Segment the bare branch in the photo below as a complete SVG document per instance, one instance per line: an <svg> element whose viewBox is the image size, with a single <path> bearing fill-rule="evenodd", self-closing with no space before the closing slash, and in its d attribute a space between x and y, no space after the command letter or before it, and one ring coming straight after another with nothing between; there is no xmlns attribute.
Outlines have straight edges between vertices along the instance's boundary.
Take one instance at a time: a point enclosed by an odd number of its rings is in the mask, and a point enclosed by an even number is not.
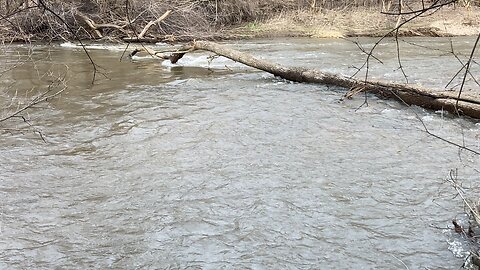
<svg viewBox="0 0 480 270"><path fill-rule="evenodd" d="M151 26L160 22L170 15L170 12L171 14L172 10L167 10L164 14L155 20L154 21L150 21L143 29L140 33L137 38L140 39L142 39Z"/></svg>
<svg viewBox="0 0 480 270"><path fill-rule="evenodd" d="M3 122L11 118L16 117L21 113L30 108L42 102L48 101L48 100L53 98L59 95L66 90L67 87L64 81L65 77L61 78L57 78L57 80L49 85L47 89L47 90L32 98L29 102L12 112L7 114L7 115L0 118L0 122ZM60 85L58 84L63 84L63 86L60 90L54 91L53 89L54 85ZM63 76L66 76L66 72L65 75Z"/></svg>
<svg viewBox="0 0 480 270"><path fill-rule="evenodd" d="M44 9L50 13L60 21L76 39L80 44L82 48L87 56L93 68L93 73L92 84L94 83L98 69L97 65L86 48L85 44L81 41L81 39L68 23L59 15L46 5L45 0L38 0L39 5L44 8Z"/></svg>
<svg viewBox="0 0 480 270"><path fill-rule="evenodd" d="M463 88L464 88L466 78L469 73L470 67L470 65L474 56L475 52L476 49L480 39L480 33L479 33L473 47L469 58L465 66L465 73L463 77L462 83L459 90L457 101L455 105L457 112L457 114L461 113L458 111L458 100L461 96Z"/></svg>

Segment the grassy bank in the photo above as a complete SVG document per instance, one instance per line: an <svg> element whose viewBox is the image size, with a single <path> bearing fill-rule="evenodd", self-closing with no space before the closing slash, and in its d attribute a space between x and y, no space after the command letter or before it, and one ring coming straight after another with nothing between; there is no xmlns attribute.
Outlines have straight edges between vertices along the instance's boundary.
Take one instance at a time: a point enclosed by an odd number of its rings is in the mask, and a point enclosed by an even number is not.
<svg viewBox="0 0 480 270"><path fill-rule="evenodd" d="M335 37L360 35L365 36L379 36L396 25L397 16L382 15L381 11L398 11L397 1L366 0L362 1L266 0L262 1L256 0L213 0L209 1L191 0L172 1L134 0L127 1L107 0L72 0L68 1L48 0L35 1L29 0L0 0L0 31L3 41L20 40L70 40L78 37L84 39L118 39L137 36L149 22L158 18L168 10L173 10L168 17L149 28L147 37L158 37L169 40L210 39L281 36ZM468 9L459 4L447 6L427 17L417 20L403 29L403 35L473 35L478 31L480 19L480 9L472 1ZM85 17L96 25L102 25L101 29L93 29L87 24ZM404 9L413 8L417 1L404 1L405 5Z"/></svg>
<svg viewBox="0 0 480 270"><path fill-rule="evenodd" d="M379 8L371 7L373 8L358 8L351 10L323 10L319 11L303 10L292 11L280 13L273 17L265 20L245 24L245 26L236 28L236 33L254 37L285 36L301 36L321 38L326 37L371 36L381 36L393 29L397 22L398 16L390 16L382 14ZM478 34L480 27L480 8L474 7L467 9L463 7L456 7L450 6L442 9L437 12L425 17L418 18L402 27L399 35L408 36L455 36L474 35Z"/></svg>

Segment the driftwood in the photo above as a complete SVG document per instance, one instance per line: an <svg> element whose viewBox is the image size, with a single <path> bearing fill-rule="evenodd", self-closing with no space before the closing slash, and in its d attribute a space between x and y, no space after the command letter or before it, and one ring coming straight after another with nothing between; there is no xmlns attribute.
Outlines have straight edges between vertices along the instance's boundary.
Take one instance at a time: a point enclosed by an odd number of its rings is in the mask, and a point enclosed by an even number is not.
<svg viewBox="0 0 480 270"><path fill-rule="evenodd" d="M139 34L132 37L128 34L125 28L133 23L138 17L131 21L123 23L123 25L119 25L111 23L107 24L101 24L97 23L93 20L84 14L79 12L76 15L81 19L91 32L94 38L100 39L103 38L102 29L108 28L112 28L117 30L121 32L127 36L122 39L128 42L143 42L148 41L153 42L148 39L153 39L145 36L150 27L162 21L169 16L172 10L167 10L163 15L158 18L147 23Z"/></svg>
<svg viewBox="0 0 480 270"><path fill-rule="evenodd" d="M140 39L142 39L151 26L160 22L170 15L170 12L171 14L172 10L167 10L164 14L155 20L149 22L143 29L140 34L138 34L137 38Z"/></svg>
<svg viewBox="0 0 480 270"><path fill-rule="evenodd" d="M207 41L194 41L191 45L181 48L179 52L174 52L168 57L161 57L164 59L175 59L175 63L179 59L187 52L198 50L203 50L212 52L216 54L272 74L276 76L290 81L308 83L316 83L337 86L349 89L346 98L358 92L369 92L381 97L396 99L407 105L416 105L427 109L448 111L456 115L465 115L474 118L480 119L480 97L462 95L459 99L458 94L447 91L441 91L429 89L414 85L400 84L378 81L365 81L329 73L314 69L309 69L298 67L287 67L264 60L258 59L248 54L237 51L216 43Z"/></svg>
<svg viewBox="0 0 480 270"><path fill-rule="evenodd" d="M112 28L116 29L125 34L127 34L125 30L124 29L127 25L120 26L115 24L99 24L94 21L93 20L82 13L77 13L76 15L80 18L81 18L83 22L87 25L91 32L94 37L95 38L99 39L103 38L103 35L101 30L107 28Z"/></svg>

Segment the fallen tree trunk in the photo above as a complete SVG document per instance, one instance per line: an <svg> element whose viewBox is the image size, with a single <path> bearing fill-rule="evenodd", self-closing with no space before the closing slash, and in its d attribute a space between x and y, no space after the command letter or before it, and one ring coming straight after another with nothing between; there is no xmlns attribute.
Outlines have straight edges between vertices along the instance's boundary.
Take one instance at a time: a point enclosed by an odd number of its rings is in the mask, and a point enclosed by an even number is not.
<svg viewBox="0 0 480 270"><path fill-rule="evenodd" d="M456 115L465 115L474 118L480 119L480 96L465 96L458 98L458 94L452 92L442 91L437 91L417 86L405 84L400 84L378 81L364 81L329 73L314 69L309 69L298 67L287 67L264 60L258 59L248 54L237 51L216 43L207 41L194 41L192 45L182 48L180 53L172 53L172 58L177 61L187 52L198 50L203 50L212 52L216 54L272 74L275 76L294 82L314 83L337 86L349 89L349 93L345 94L348 98L352 93L365 92L369 92L381 97L396 99L407 105L415 105L429 109L448 111Z"/></svg>

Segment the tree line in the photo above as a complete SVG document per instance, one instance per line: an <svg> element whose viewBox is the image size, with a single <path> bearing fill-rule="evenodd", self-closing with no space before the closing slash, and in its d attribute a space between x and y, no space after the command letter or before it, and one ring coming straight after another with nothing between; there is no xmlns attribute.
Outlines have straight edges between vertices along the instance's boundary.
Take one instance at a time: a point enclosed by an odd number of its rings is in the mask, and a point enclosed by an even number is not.
<svg viewBox="0 0 480 270"><path fill-rule="evenodd" d="M0 35L5 38L22 40L71 39L73 35L65 25L71 26L77 36L83 38L94 38L85 26L80 16L86 13L94 22L104 24L108 23L127 26L132 29L136 27L141 28L147 23L159 17L168 10L173 10L172 14L163 21L161 25L156 25L151 31L158 35L199 36L243 23L267 19L283 12L299 10L310 10L314 12L320 12L327 9L342 9L373 8L384 11L390 11L414 9L422 5L428 5L435 1L440 3L447 0L206 0L166 0L162 1L148 0L0 0ZM480 0L458 0L456 4L469 7L480 4ZM45 12L46 8L54 12ZM119 31L119 28L107 31Z"/></svg>

